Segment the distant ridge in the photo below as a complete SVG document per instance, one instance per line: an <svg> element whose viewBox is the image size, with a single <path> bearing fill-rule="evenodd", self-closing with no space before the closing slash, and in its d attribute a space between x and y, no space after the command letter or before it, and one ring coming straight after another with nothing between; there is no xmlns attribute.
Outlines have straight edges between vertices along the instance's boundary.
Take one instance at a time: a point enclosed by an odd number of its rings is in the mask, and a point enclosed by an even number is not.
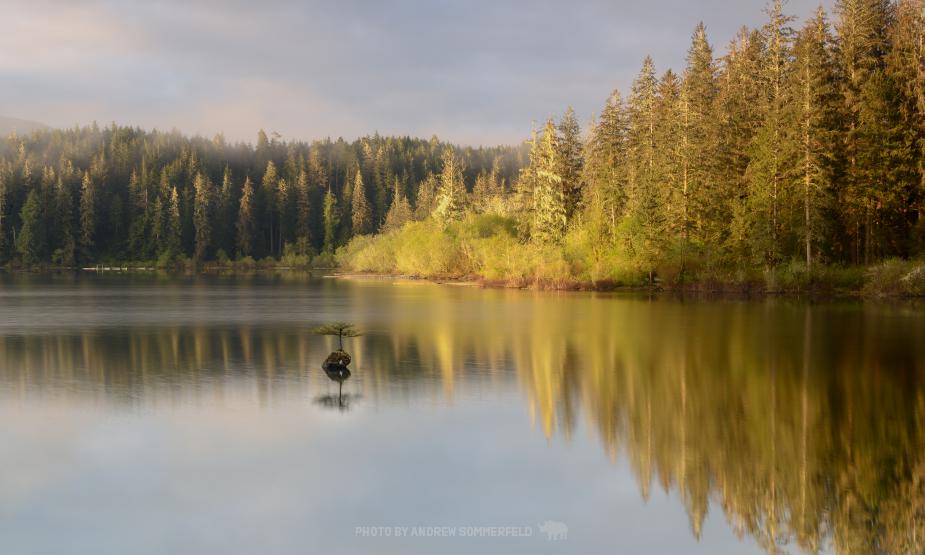
<svg viewBox="0 0 925 555"><path fill-rule="evenodd" d="M0 138L4 138L14 131L18 134L28 134L37 130L49 129L49 126L42 123L33 121L0 115Z"/></svg>

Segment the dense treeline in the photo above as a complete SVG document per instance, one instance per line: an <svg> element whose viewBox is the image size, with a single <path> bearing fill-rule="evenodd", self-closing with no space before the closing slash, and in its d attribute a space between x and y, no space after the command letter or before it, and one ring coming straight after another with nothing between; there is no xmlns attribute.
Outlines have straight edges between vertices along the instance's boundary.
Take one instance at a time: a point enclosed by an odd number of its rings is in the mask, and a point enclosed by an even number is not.
<svg viewBox="0 0 925 555"><path fill-rule="evenodd" d="M925 241L925 0L839 0L831 22L822 7L797 30L793 18L783 12L783 0L772 0L761 29L743 28L718 58L701 23L695 28L684 71L659 74L648 56L626 97L615 91L585 134L570 108L557 122L551 119L522 147L466 148L407 138L367 137L354 142L284 143L261 132L254 146L118 127L39 132L0 143L0 259L24 263L84 264L108 260L160 261L279 257L301 260L342 247L341 263L354 269L431 275L466 274L512 282L547 281L748 281L774 275L782 267L812 275L838 265L869 265L891 257L912 258L923 252Z"/></svg>
<svg viewBox="0 0 925 555"><path fill-rule="evenodd" d="M188 256L195 261L228 258L296 257L303 262L320 253L331 253L354 235L400 226L412 217L412 205L427 211L437 200L437 173L448 159L456 166L460 188L484 173L507 183L517 174L526 153L514 148L459 148L439 141L374 135L353 141L284 142L261 131L256 145L226 143L221 135L211 139L185 137L178 133L145 132L133 127L85 128L39 131L23 137L12 135L0 144L0 261L71 266L110 261L159 261L166 266Z"/></svg>
<svg viewBox="0 0 925 555"><path fill-rule="evenodd" d="M508 280L530 278L617 279L627 275L673 279L749 279L750 274L798 264L805 272L819 271L821 264L868 265L890 257L914 258L925 244L925 0L838 0L833 23L821 8L797 30L779 0L773 0L767 10L767 23L758 29L742 28L721 58L715 56L702 23L695 28L684 71L659 74L648 56L626 97L615 91L584 138L570 110L557 123L552 119L530 140L529 162L510 191L476 186L471 196L460 195L449 212L461 221L450 226L443 251L458 253L416 269L407 245L423 228L411 226L403 236L353 242L343 259L355 269L467 273ZM436 215L444 223L447 212Z"/></svg>

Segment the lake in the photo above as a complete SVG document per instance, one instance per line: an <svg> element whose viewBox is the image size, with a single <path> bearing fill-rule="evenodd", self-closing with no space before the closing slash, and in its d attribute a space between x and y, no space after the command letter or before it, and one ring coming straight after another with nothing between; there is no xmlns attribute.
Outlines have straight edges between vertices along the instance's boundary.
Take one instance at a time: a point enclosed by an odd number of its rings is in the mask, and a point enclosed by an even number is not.
<svg viewBox="0 0 925 555"><path fill-rule="evenodd" d="M195 554L512 553L764 553L776 548L790 552L921 553L925 539L925 309L915 304L653 298L622 294L552 293L433 285L428 283L312 278L295 274L263 277L55 276L0 276L0 536L5 554ZM329 378L320 366L338 340L310 333L315 326L340 319L356 324L364 335L343 341L354 362L342 384Z"/></svg>

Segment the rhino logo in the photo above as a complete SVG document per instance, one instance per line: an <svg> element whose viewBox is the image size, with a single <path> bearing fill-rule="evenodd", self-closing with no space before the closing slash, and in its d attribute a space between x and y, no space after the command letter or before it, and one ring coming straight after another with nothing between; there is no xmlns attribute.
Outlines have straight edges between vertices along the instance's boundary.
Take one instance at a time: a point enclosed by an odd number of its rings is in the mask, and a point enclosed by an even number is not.
<svg viewBox="0 0 925 555"><path fill-rule="evenodd" d="M540 531L546 534L548 542L549 541L567 540L568 532L568 526L562 522L548 520L539 526Z"/></svg>

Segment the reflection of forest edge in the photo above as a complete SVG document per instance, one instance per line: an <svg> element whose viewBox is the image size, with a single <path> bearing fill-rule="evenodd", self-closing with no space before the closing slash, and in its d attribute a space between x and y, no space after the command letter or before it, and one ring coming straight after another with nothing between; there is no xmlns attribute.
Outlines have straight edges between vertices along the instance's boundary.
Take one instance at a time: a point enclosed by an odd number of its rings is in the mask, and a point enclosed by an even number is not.
<svg viewBox="0 0 925 555"><path fill-rule="evenodd" d="M925 393L921 384L925 371L923 322L844 309L775 304L578 303L567 306L552 299L534 302L512 327L513 313L480 320L477 326L451 318L398 321L393 328L351 341L358 369L352 385L365 396L437 394L452 398L460 388L518 384L525 389L534 417L546 435L569 436L582 416L592 422L610 456L622 453L630 462L645 498L655 483L679 496L689 514L693 534L698 535L712 499L738 533L751 536L770 550L788 543L810 552L829 544L846 553L918 553L925 549ZM274 392L325 380L319 365L331 348L329 341L287 328L208 328L100 330L85 334L0 337L0 379L5 397L40 393L44 385L67 382L105 390L107 401L132 402L156 391L162 399L190 384L200 389L252 379L263 401L273 401Z"/></svg>

